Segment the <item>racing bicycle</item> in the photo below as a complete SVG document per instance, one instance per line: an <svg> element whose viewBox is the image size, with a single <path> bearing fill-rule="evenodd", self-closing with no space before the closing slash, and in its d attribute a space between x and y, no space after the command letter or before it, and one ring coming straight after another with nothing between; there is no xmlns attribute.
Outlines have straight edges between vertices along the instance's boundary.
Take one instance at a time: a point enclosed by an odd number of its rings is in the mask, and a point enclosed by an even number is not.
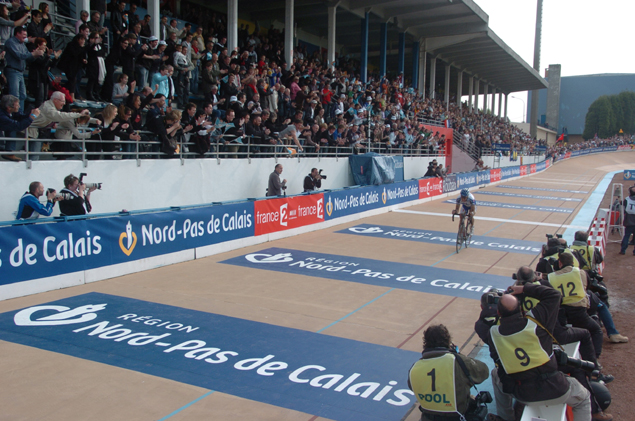
<svg viewBox="0 0 635 421"><path fill-rule="evenodd" d="M470 242L472 237L473 227L469 220L467 213L462 219L461 217L457 234L456 245L456 252L458 253L462 247L468 248ZM454 223L454 217L458 214L452 214L452 220Z"/></svg>

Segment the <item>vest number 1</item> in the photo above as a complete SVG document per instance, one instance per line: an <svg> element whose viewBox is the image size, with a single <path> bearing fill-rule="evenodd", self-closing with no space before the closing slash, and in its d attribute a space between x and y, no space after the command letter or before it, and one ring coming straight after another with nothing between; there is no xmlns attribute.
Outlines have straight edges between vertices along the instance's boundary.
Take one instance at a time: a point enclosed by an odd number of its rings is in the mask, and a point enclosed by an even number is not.
<svg viewBox="0 0 635 421"><path fill-rule="evenodd" d="M436 391L436 384L435 379L436 381L435 373L435 369L433 369L426 375L431 376L432 381L432 385L431 389L433 392Z"/></svg>

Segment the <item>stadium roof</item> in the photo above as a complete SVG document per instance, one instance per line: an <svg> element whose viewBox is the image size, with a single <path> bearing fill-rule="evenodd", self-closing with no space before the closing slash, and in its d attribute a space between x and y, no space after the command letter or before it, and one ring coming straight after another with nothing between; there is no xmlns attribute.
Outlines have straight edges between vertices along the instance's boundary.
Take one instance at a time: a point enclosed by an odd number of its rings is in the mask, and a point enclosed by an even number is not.
<svg viewBox="0 0 635 421"><path fill-rule="evenodd" d="M361 19L368 10L370 16L369 29L369 56L376 57L380 47L380 23L388 22L388 49L395 51L399 32L406 32L408 42L425 40L426 50L429 54L486 82L505 92L512 92L547 88L547 82L527 63L498 37L488 26L489 16L472 0L343 0L339 1L311 0L294 0L296 28L326 39L328 35L328 6L337 6L336 44L345 46L348 53L360 52L361 40ZM251 20L263 21L270 20L284 20L285 0L239 0L241 11L250 15ZM444 75L437 71L437 80L442 80ZM467 94L466 86L463 94Z"/></svg>

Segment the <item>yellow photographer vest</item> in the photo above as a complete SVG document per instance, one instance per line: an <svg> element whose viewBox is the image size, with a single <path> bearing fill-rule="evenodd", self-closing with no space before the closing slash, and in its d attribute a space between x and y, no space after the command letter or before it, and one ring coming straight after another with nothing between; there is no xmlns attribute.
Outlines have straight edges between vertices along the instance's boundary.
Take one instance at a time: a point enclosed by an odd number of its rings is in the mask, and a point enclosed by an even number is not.
<svg viewBox="0 0 635 421"><path fill-rule="evenodd" d="M582 282L582 279L580 273L580 269L573 267L571 272L563 274L549 273L548 279L553 288L560 291L563 297L562 305L568 305L576 303L582 300L586 297L586 292Z"/></svg>
<svg viewBox="0 0 635 421"><path fill-rule="evenodd" d="M509 335L502 335L499 331L499 326L493 326L490 331L493 344L504 368L506 373L511 374L527 371L545 364L550 360L550 357L541 346L540 341L536 333L537 325L532 320L527 320L527 324L524 329L516 333Z"/></svg>
<svg viewBox="0 0 635 421"><path fill-rule="evenodd" d="M586 260L586 264L580 268L584 270L592 270L594 265L593 266L593 262L595 247L586 245L587 246L572 245L571 248L578 251L582 257Z"/></svg>
<svg viewBox="0 0 635 421"><path fill-rule="evenodd" d="M456 400L455 383L455 355L449 352L441 356L433 358L421 359L414 364L410 371L409 376L412 389L420 405L423 409L431 411L457 413Z"/></svg>

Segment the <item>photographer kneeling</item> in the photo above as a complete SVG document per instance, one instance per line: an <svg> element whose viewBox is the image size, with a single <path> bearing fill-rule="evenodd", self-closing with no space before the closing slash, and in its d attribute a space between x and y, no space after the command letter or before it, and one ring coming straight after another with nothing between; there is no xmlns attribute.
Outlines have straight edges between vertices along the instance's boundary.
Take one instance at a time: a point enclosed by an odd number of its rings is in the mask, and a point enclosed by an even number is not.
<svg viewBox="0 0 635 421"><path fill-rule="evenodd" d="M97 185L92 185L86 192L86 185L80 181L77 177L71 174L64 178L64 182L65 188L60 191L61 195L65 198L59 204L61 215L67 216L84 215L92 211L92 207L89 201L90 195L91 192L97 189Z"/></svg>
<svg viewBox="0 0 635 421"><path fill-rule="evenodd" d="M414 392L420 406L421 416L422 421L434 421L441 420L445 421L464 420L483 420L488 411L485 404L491 402L491 396L486 392L479 393L476 399L472 399L470 395L471 387L482 382L488 378L488 366L482 362L460 354L452 343L450 333L443 324L428 327L423 333L424 347L421 359L416 362L409 371L408 382L410 389Z"/></svg>
<svg viewBox="0 0 635 421"><path fill-rule="evenodd" d="M310 192L321 188L321 183L322 177L320 173L317 168L312 168L311 173L306 176L304 180L304 192Z"/></svg>

